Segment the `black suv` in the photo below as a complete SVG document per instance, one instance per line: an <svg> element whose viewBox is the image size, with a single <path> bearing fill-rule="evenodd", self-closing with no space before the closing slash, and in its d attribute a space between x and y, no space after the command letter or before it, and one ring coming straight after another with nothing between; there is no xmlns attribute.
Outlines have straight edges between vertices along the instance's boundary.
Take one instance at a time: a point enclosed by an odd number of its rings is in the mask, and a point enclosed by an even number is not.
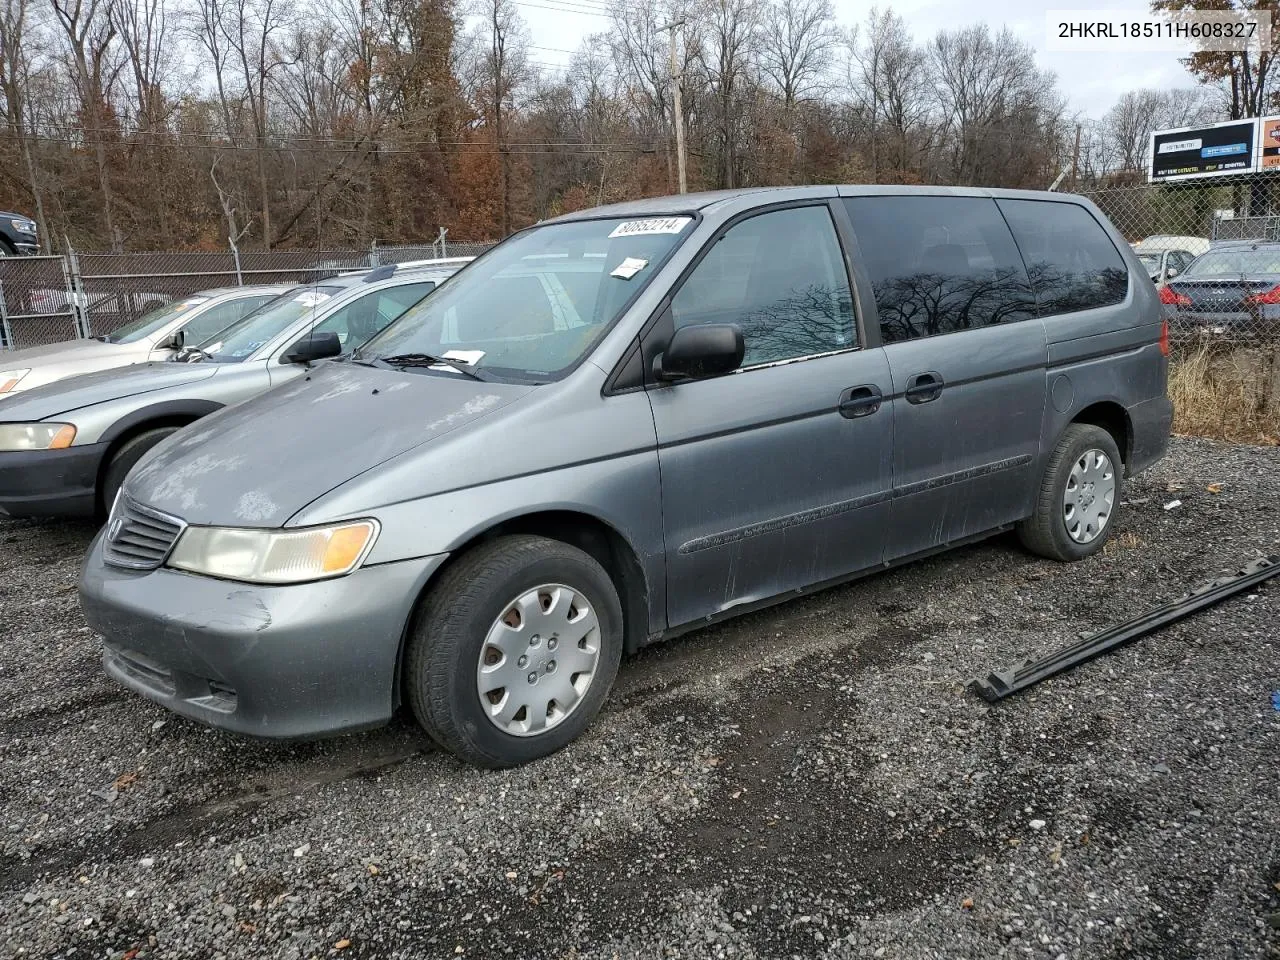
<svg viewBox="0 0 1280 960"><path fill-rule="evenodd" d="M28 217L16 213L0 212L0 256L31 255L39 253L36 223Z"/></svg>

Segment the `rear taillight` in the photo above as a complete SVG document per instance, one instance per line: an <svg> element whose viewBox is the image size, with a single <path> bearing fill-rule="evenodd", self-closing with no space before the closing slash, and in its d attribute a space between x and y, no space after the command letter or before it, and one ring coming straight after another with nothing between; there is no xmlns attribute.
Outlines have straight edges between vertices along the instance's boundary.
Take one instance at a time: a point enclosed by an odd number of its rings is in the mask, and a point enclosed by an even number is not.
<svg viewBox="0 0 1280 960"><path fill-rule="evenodd" d="M1247 304L1270 305L1280 304L1280 284L1263 292L1246 297L1243 301Z"/></svg>
<svg viewBox="0 0 1280 960"><path fill-rule="evenodd" d="M1162 354L1167 358L1170 354L1169 325L1167 318L1162 323L1161 333L1159 340L1159 347Z"/></svg>
<svg viewBox="0 0 1280 960"><path fill-rule="evenodd" d="M1192 304L1190 298L1183 294L1178 293L1167 286L1162 286L1159 291L1159 299L1163 304L1181 306Z"/></svg>

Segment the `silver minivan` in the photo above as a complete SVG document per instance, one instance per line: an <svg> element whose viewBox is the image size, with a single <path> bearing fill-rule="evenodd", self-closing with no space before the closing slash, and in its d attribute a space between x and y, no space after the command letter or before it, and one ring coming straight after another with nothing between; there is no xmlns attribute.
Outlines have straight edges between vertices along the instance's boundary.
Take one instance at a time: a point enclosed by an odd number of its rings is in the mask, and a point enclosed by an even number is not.
<svg viewBox="0 0 1280 960"><path fill-rule="evenodd" d="M803 187L656 198L571 214L514 234L342 362L320 362L306 376L206 420L156 447L130 475L85 563L79 591L88 622L105 640L105 669L120 682L186 716L229 730L269 737L311 737L383 724L403 702L441 745L477 765L516 765L562 747L583 731L606 698L625 650L1004 530L1016 529L1032 552L1075 561L1100 551L1115 526L1123 480L1163 455L1170 427L1165 336L1156 291L1129 247L1089 201L1062 194L949 188Z"/></svg>

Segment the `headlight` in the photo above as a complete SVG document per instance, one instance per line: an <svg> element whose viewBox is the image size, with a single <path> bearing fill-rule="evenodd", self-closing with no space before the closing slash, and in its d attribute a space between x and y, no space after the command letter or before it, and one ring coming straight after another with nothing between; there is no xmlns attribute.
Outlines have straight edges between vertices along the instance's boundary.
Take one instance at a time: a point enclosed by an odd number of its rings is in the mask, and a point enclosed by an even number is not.
<svg viewBox="0 0 1280 960"><path fill-rule="evenodd" d="M70 424L37 422L39 423L0 423L0 451L23 451L64 449L70 446L76 435L76 428Z"/></svg>
<svg viewBox="0 0 1280 960"><path fill-rule="evenodd" d="M30 372L30 368L23 368L0 371L0 394L8 393Z"/></svg>
<svg viewBox="0 0 1280 960"><path fill-rule="evenodd" d="M346 575L359 566L377 536L378 526L374 520L359 520L331 526L294 530L262 530L192 526L184 531L167 562L167 566L223 579L272 584L301 583Z"/></svg>
<svg viewBox="0 0 1280 960"><path fill-rule="evenodd" d="M32 221L13 219L10 224L16 231L34 235L37 230L36 224Z"/></svg>

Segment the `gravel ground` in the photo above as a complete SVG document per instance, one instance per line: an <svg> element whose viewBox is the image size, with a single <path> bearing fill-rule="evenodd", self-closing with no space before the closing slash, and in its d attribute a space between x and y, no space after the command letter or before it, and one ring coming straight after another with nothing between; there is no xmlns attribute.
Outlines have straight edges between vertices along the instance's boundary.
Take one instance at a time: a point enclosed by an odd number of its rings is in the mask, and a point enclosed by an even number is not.
<svg viewBox="0 0 1280 960"><path fill-rule="evenodd" d="M1280 547L1280 450L1178 440L1164 463L1130 485L1117 539L1103 556L1069 567L1031 558L1003 537L651 648L625 664L608 707L583 739L549 760L503 774L474 771L435 751L407 719L374 733L303 745L264 745L206 730L153 706L107 681L75 600L78 561L93 532L82 526L0 520L0 956L127 958L351 957L706 958L1280 957L1280 716L1270 699L1280 687L1280 584L1236 599L992 709L963 690L966 677L1070 642Z"/></svg>

